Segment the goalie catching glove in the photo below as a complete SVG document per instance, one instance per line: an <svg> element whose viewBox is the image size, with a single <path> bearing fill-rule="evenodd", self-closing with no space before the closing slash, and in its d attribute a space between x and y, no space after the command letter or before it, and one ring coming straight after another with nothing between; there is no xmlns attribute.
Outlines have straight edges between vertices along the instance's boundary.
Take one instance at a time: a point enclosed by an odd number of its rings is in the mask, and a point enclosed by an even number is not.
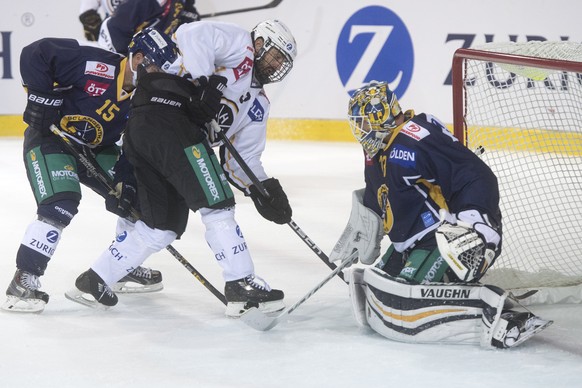
<svg viewBox="0 0 582 388"><path fill-rule="evenodd" d="M257 187L253 185L249 187L250 196L253 201L258 212L267 220L280 224L288 223L291 221L292 211L287 197L278 180L273 177L261 182L269 196L268 198L262 195Z"/></svg>
<svg viewBox="0 0 582 388"><path fill-rule="evenodd" d="M485 273L500 253L501 237L499 233L488 221L488 217L476 210L466 210L457 214L456 221L445 210L441 209L441 216L442 224L437 230L435 235L440 252L451 268L461 280L467 282L478 281Z"/></svg>

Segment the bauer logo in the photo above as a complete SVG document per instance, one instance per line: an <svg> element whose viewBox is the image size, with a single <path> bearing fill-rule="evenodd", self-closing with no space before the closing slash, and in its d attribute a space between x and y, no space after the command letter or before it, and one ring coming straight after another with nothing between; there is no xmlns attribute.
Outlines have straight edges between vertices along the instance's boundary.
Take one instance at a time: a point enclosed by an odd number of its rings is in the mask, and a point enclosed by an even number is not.
<svg viewBox="0 0 582 388"><path fill-rule="evenodd" d="M411 81L413 71L414 59L412 40L408 30L402 20L390 9L380 6L369 6L359 10L350 17L345 24L339 36L336 51L336 62L340 78L346 90L350 93L364 84L373 80L386 81L399 98L404 95Z"/></svg>

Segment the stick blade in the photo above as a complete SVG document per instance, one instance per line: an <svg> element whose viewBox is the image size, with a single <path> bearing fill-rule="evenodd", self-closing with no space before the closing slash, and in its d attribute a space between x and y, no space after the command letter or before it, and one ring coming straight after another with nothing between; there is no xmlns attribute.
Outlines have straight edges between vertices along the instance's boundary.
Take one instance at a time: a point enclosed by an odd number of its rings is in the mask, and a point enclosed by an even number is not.
<svg viewBox="0 0 582 388"><path fill-rule="evenodd" d="M252 328L256 330L263 331L267 331L271 329L277 325L281 316L281 315L274 316L269 316L264 313L257 308L256 307L252 307L242 315L239 319L243 321L247 325Z"/></svg>

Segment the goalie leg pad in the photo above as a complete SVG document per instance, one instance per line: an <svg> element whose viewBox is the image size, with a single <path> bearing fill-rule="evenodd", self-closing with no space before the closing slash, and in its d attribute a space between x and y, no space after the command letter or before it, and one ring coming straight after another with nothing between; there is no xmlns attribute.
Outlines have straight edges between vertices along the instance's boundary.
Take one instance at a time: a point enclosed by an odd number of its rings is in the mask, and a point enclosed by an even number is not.
<svg viewBox="0 0 582 388"><path fill-rule="evenodd" d="M387 338L398 341L412 343L437 343L478 344L480 340L481 326L482 304L479 285L434 284L420 285L413 285L403 280L395 278L375 268L365 268L364 277L366 300L366 319L371 328Z"/></svg>

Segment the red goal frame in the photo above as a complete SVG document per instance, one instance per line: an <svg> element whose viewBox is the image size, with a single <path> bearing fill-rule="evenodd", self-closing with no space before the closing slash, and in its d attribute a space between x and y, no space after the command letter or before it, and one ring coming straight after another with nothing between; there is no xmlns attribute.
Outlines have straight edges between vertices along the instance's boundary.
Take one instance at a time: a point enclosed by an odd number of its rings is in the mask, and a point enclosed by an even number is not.
<svg viewBox="0 0 582 388"><path fill-rule="evenodd" d="M464 68L465 60L470 59L484 61L527 66L556 70L561 70L579 73L582 73L582 63L578 62L525 56L520 55L500 53L481 50L461 48L456 50L453 56L452 67L452 88L453 110L453 121L454 135L466 146L466 138L465 107Z"/></svg>

